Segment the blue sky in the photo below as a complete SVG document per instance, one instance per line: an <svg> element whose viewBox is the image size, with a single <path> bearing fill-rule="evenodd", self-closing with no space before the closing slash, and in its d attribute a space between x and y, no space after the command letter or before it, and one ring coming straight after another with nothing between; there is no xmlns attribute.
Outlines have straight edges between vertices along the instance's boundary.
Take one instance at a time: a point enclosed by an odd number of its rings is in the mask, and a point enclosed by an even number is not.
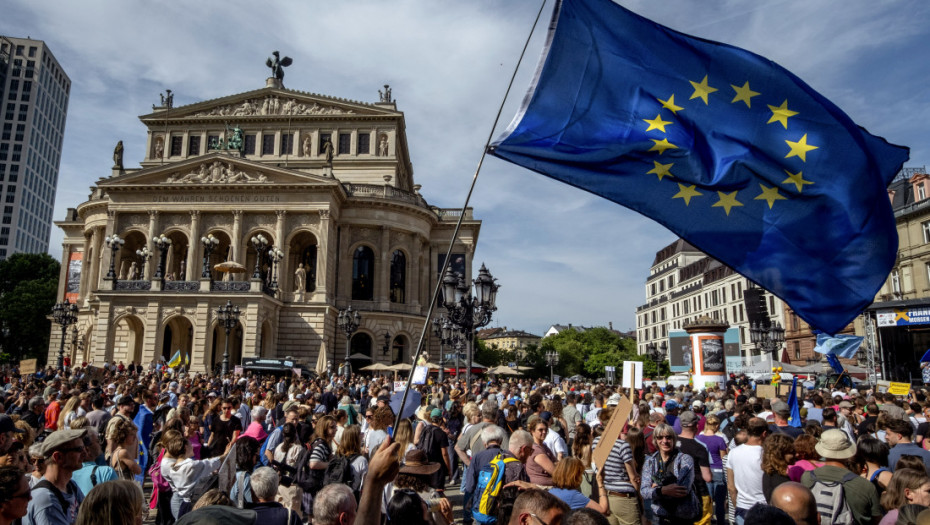
<svg viewBox="0 0 930 525"><path fill-rule="evenodd" d="M383 84L390 84L399 109L405 112L414 176L430 204L452 208L462 204L514 66L540 5L540 1L437 1L247 2L57 1L14 0L3 3L0 34L45 40L71 77L72 89L54 219L86 198L95 179L109 175L113 146L124 140L126 166L135 166L143 156L145 133L136 116L146 114L166 88L174 90L176 106L263 87L268 72L263 61L276 49L295 59L284 80L288 88L374 103ZM492 324L542 334L552 323L607 325L624 330L635 328L634 309L645 301L644 282L656 251L674 240L674 235L652 221L601 199L490 157L484 163L471 204L483 224L475 263L485 262L500 284L499 309ZM790 0L759 2L747 0L622 0L621 4L658 22L687 33L743 47L780 63L839 105L860 125L892 142L911 147L910 167L930 164L930 66L930 3L923 0L875 2L871 0ZM498 136L515 113L536 66L553 3L549 0L494 135ZM53 228L50 252L60 259L62 234Z"/></svg>

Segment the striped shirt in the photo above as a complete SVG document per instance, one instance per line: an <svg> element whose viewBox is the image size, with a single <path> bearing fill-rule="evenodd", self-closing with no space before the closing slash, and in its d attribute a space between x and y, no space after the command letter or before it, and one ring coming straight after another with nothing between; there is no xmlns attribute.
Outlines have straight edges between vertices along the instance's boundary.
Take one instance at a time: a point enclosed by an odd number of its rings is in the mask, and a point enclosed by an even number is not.
<svg viewBox="0 0 930 525"><path fill-rule="evenodd" d="M633 462L633 457L631 449L628 443L621 439L617 439L614 444L606 460L604 467L605 471L604 480L606 489L611 492L626 493L635 493L636 489L633 485L629 477L625 464ZM595 447L600 438L596 438L594 444Z"/></svg>

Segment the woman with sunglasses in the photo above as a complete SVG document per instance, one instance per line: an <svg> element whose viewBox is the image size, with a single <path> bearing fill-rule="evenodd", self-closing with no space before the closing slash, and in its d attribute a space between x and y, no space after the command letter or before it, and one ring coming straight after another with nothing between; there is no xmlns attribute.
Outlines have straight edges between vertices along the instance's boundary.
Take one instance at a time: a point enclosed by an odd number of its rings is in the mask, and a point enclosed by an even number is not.
<svg viewBox="0 0 930 525"><path fill-rule="evenodd" d="M28 504L31 498L30 484L23 470L11 466L0 467L0 525L9 525L20 519L26 515Z"/></svg>
<svg viewBox="0 0 930 525"><path fill-rule="evenodd" d="M549 430L549 425L542 419L534 415L529 418L528 423L534 441L532 453L526 463L525 468L531 483L542 486L553 486L553 481L552 475L555 470L555 464L557 460L555 455L544 442Z"/></svg>
<svg viewBox="0 0 930 525"><path fill-rule="evenodd" d="M240 407L237 399L230 397L222 401L220 414L218 417L214 416L210 426L210 436L205 448L210 450L210 456L216 456L225 454L229 444L237 439L242 430L242 426L240 418L232 414Z"/></svg>
<svg viewBox="0 0 930 525"><path fill-rule="evenodd" d="M700 506L695 492L691 490L694 479L694 461L688 454L680 453L676 446L677 434L669 424L661 423L655 427L652 436L658 451L646 458L641 479L640 491L644 499L651 501L653 514L657 517L659 525L691 525L700 513Z"/></svg>

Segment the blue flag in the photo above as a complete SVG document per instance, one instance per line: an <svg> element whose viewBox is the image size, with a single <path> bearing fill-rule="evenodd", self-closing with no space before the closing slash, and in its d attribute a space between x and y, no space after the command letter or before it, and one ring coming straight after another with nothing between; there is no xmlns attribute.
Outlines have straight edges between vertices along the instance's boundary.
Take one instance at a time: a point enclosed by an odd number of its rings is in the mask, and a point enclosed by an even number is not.
<svg viewBox="0 0 930 525"><path fill-rule="evenodd" d="M790 426L799 428L802 427L799 404L797 396L797 376L794 376L787 403L790 410L790 415L788 422Z"/></svg>
<svg viewBox="0 0 930 525"><path fill-rule="evenodd" d="M831 336L818 332L814 351L823 354L834 354L842 358L853 358L859 349L865 337L845 334L839 334L835 336Z"/></svg>
<svg viewBox="0 0 930 525"><path fill-rule="evenodd" d="M828 363L834 371L838 374L842 374L845 370L845 369L835 354L825 354Z"/></svg>
<svg viewBox="0 0 930 525"><path fill-rule="evenodd" d="M793 74L769 60L742 49L685 35L641 17L608 0L564 0L557 2L541 66L519 112L503 136L490 146L490 154L614 201L651 218L786 301L809 324L831 334L841 330L872 301L896 260L897 234L886 187L908 158L908 151L867 133L834 105Z"/></svg>

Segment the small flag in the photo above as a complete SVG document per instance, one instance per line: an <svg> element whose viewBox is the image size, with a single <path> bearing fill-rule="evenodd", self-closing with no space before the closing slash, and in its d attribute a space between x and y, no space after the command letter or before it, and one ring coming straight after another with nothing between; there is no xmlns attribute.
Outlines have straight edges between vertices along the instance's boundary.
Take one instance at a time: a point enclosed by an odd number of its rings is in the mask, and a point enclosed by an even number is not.
<svg viewBox="0 0 930 525"><path fill-rule="evenodd" d="M180 350L177 350L168 363L168 367L173 368L179 366L181 363L181 357Z"/></svg>
<svg viewBox="0 0 930 525"><path fill-rule="evenodd" d="M817 336L817 341L814 350L819 353L826 354L834 354L839 357L848 359L854 357L860 347L865 337L845 334L840 334L832 336L820 332Z"/></svg>
<svg viewBox="0 0 930 525"><path fill-rule="evenodd" d="M185 354L185 359L184 357L185 362L185 366L189 366L190 362L190 356L189 354Z"/></svg>
<svg viewBox="0 0 930 525"><path fill-rule="evenodd" d="M790 415L788 422L790 426L799 428L802 427L799 404L797 396L797 376L794 376L791 387L787 403L790 410Z"/></svg>
<svg viewBox="0 0 930 525"><path fill-rule="evenodd" d="M838 359L836 354L825 354L826 360L827 358L828 363L831 367L837 374L841 374L845 372L845 369L842 364Z"/></svg>

